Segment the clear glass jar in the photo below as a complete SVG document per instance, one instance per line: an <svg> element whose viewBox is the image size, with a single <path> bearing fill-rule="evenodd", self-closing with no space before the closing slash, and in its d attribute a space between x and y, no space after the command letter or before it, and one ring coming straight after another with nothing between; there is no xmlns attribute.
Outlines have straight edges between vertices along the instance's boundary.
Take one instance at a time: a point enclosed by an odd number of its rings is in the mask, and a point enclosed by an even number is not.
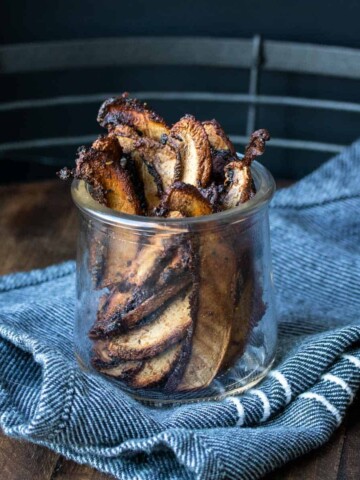
<svg viewBox="0 0 360 480"><path fill-rule="evenodd" d="M261 164L253 162L252 170L257 192L252 199L236 208L208 216L188 218L157 218L134 216L118 213L103 206L93 200L84 182L74 180L71 193L80 213L80 224L77 263L77 290L75 344L77 357L82 367L104 376L134 397L150 403L182 402L203 399L214 399L243 391L262 379L271 366L276 351L277 327L273 289L268 214L268 205L275 188L272 176Z"/></svg>

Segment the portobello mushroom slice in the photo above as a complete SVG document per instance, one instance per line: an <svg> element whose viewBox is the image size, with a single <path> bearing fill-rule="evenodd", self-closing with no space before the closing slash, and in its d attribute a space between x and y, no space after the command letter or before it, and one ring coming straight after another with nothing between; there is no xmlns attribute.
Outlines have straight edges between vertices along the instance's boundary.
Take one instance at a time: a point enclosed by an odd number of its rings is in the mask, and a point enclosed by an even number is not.
<svg viewBox="0 0 360 480"><path fill-rule="evenodd" d="M189 391L194 389L205 388L210 384L220 369L229 344L234 312L235 294L237 271L237 264L235 254L228 244L216 234L209 234L206 240L199 247L199 274L197 315L192 338L191 353L182 378L176 389L178 391Z"/></svg>
<svg viewBox="0 0 360 480"><path fill-rule="evenodd" d="M161 117L151 110L143 103L135 99L130 98L127 92L118 97L107 99L101 106L98 115L97 120L101 126L108 128L110 130L118 124L123 124L133 128L142 135L160 141L163 135L169 134L169 128Z"/></svg>
<svg viewBox="0 0 360 480"><path fill-rule="evenodd" d="M172 239L164 238L160 238L156 236L153 242L143 245L138 254L124 273L124 277L126 278L126 285L127 289L141 286L143 288L147 286L152 280L157 280L156 276L159 276L162 269L166 267L169 262L176 254L179 247L178 243Z"/></svg>
<svg viewBox="0 0 360 480"><path fill-rule="evenodd" d="M172 127L170 134L172 140L177 146L180 162L180 168L177 169L176 176L174 180L183 182L198 187L206 188L210 180L212 165L210 146L208 138L203 125L191 115L186 115Z"/></svg>
<svg viewBox="0 0 360 480"><path fill-rule="evenodd" d="M253 181L251 170L251 162L258 156L263 154L265 150L265 143L270 139L270 135L268 131L264 129L261 129L256 131L251 135L249 143L245 149L244 157L239 161L230 162L226 165L224 170L225 172L225 192L222 203L225 209L233 208L247 201L255 195L256 191L255 185Z"/></svg>
<svg viewBox="0 0 360 480"><path fill-rule="evenodd" d="M147 210L149 212L153 210L159 203L163 190L162 179L152 163L148 158L149 156L145 149L141 149L137 145L142 140L134 129L125 125L117 125L111 134L114 138L116 138L124 152L130 157L134 165L137 179L141 183L137 185L141 190L142 195L145 197ZM157 145L161 147L161 143Z"/></svg>
<svg viewBox="0 0 360 480"><path fill-rule="evenodd" d="M146 388L153 387L164 381L169 375L179 360L182 350L182 341L172 346L168 349L156 356L142 362L142 368L137 372L129 377L126 381L127 384L134 388Z"/></svg>
<svg viewBox="0 0 360 480"><path fill-rule="evenodd" d="M108 136L97 139L90 149L81 148L76 163L74 177L86 181L92 188L92 194L95 199L101 203L114 210L125 213L141 215L142 213L140 203L133 185L129 174L121 165L122 150L118 142L113 138Z"/></svg>
<svg viewBox="0 0 360 480"><path fill-rule="evenodd" d="M143 156L148 164L153 166L161 179L162 185L162 189L165 191L171 186L174 181L178 164L178 160L177 153L171 145L167 143L160 143L151 139L142 137L136 143L135 147Z"/></svg>
<svg viewBox="0 0 360 480"><path fill-rule="evenodd" d="M267 129L259 129L252 133L251 135L249 144L246 146L244 156L241 161L246 165L250 166L252 161L258 156L261 156L265 150L265 146L266 142L270 140L270 135Z"/></svg>
<svg viewBox="0 0 360 480"><path fill-rule="evenodd" d="M180 341L184 337L192 324L190 298L190 292L187 292L185 296L181 295L167 305L162 312L153 314L155 318L150 318L148 323L124 334L108 340L108 347L109 356L119 358L125 360L140 360L153 357Z"/></svg>
<svg viewBox="0 0 360 480"><path fill-rule="evenodd" d="M204 128L208 138L211 148L215 150L222 151L228 151L231 155L236 157L236 151L234 146L230 140L227 136L219 123L214 119L202 122Z"/></svg>
<svg viewBox="0 0 360 480"><path fill-rule="evenodd" d="M222 369L226 369L234 365L235 361L242 356L246 345L253 329L266 313L266 306L262 298L263 292L258 280L252 271L250 275L246 281L238 302L235 308L234 319L231 334L231 340L223 362Z"/></svg>
<svg viewBox="0 0 360 480"><path fill-rule="evenodd" d="M181 216L188 217L210 215L212 212L212 208L209 201L203 197L197 188L191 185L180 182L175 182L174 184L162 200L161 205L158 211L158 215L165 216L172 212L179 212Z"/></svg>
<svg viewBox="0 0 360 480"><path fill-rule="evenodd" d="M140 215L142 211L135 189L128 171L122 167L121 160L123 152L116 139L109 136L104 136L96 140L90 149L82 148L79 152L74 176L85 181L91 185L93 197L108 207L121 212ZM90 254L89 259L93 268L95 285L100 288L117 282L125 264L132 260L138 249L137 238L130 234L122 231L120 236L114 228L104 244L104 236L100 231L95 231L89 249Z"/></svg>
<svg viewBox="0 0 360 480"><path fill-rule="evenodd" d="M239 290L238 295L239 297L235 307L230 339L228 348L223 360L222 369L226 369L232 366L235 360L243 354L246 343L251 330L252 298L254 285L253 278L248 277L243 285L238 285Z"/></svg>
<svg viewBox="0 0 360 480"><path fill-rule="evenodd" d="M135 163L138 163L138 159L142 158L149 168L154 167L161 180L161 190L165 190L169 188L173 182L175 177L178 160L176 151L169 143L159 142L150 138L144 137L140 137L134 129L125 125L117 125L112 132L117 138L124 152L130 154L134 159Z"/></svg>
<svg viewBox="0 0 360 480"><path fill-rule="evenodd" d="M228 163L225 168L225 193L222 199L222 206L226 209L233 208L247 201L254 196L253 180L251 173L251 167L240 161Z"/></svg>
<svg viewBox="0 0 360 480"><path fill-rule="evenodd" d="M133 361L125 362L119 359L111 358L107 349L107 343L101 340L99 340L94 343L93 348L93 355L91 361L92 366L97 370L102 373L118 378L123 378L128 375L133 374L139 371L143 365L141 361Z"/></svg>
<svg viewBox="0 0 360 480"><path fill-rule="evenodd" d="M139 152L137 152L132 155L135 165L137 173L142 182L147 208L147 213L151 212L159 205L160 201L163 191L162 185L161 178L157 171L151 163L147 162L145 156Z"/></svg>
<svg viewBox="0 0 360 480"><path fill-rule="evenodd" d="M108 302L102 310L98 311L97 319L89 334L90 338L102 338L128 330L136 326L149 315L159 309L170 299L175 296L189 284L191 280L191 252L188 246L178 248L174 257L168 265L161 273L155 285L149 285L144 288L141 285L130 292L113 291L110 295Z"/></svg>
<svg viewBox="0 0 360 480"><path fill-rule="evenodd" d="M109 368L98 368L99 372L117 379L125 379L135 374L141 370L143 366L143 362L139 361L128 361L120 363L116 366Z"/></svg>
<svg viewBox="0 0 360 480"><path fill-rule="evenodd" d="M109 355L108 348L108 342L104 340L96 340L93 345L93 354L91 360L92 365L96 368L109 368L117 366L122 361L118 359L113 358Z"/></svg>

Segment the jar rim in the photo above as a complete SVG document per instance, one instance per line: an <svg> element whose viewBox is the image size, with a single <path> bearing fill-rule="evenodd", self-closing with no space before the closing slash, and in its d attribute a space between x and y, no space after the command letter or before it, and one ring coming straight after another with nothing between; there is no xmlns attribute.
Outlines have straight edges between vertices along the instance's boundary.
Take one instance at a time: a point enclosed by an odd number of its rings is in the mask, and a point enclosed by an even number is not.
<svg viewBox="0 0 360 480"><path fill-rule="evenodd" d="M143 230L163 228L172 229L188 229L189 225L194 227L198 225L203 225L209 228L212 224L223 223L236 223L251 216L269 203L276 189L274 179L270 172L259 162L253 161L251 168L257 191L255 195L250 200L236 207L209 215L195 217L177 218L149 217L118 212L107 207L94 200L88 189L88 185L82 180L74 179L71 186L71 193L74 202L81 212L100 222L107 224L124 228L134 228Z"/></svg>

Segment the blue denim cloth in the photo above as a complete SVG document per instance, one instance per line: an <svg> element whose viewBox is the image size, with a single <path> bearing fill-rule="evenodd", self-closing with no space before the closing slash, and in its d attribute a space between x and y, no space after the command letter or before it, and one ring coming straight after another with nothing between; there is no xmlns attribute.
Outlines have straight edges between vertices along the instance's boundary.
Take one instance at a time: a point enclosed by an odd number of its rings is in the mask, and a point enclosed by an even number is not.
<svg viewBox="0 0 360 480"><path fill-rule="evenodd" d="M271 207L272 249L280 319L280 344L278 360L274 368L262 383L245 394L220 401L157 409L144 406L128 397L105 380L80 371L74 359L72 340L74 313L74 262L69 262L42 270L4 276L0 280L0 425L6 434L46 446L78 462L87 464L122 479L255 479L326 442L339 425L360 384L360 143L357 143L297 184L276 194Z"/></svg>

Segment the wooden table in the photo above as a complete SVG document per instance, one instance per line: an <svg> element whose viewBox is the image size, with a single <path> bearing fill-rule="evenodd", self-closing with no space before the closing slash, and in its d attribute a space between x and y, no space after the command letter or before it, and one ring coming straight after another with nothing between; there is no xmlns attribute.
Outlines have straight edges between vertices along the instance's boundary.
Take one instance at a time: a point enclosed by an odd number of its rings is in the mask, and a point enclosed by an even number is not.
<svg viewBox="0 0 360 480"><path fill-rule="evenodd" d="M44 267L50 264L73 258L75 254L76 223L76 213L70 197L69 185L56 180L37 183L0 187L0 203L1 207L0 224L0 274L21 270ZM295 461L266 477L267 479L296 480L360 480L360 403L358 399L351 408L344 422L327 445ZM0 432L0 480L102 480L111 478L88 467L76 464L45 448L5 437Z"/></svg>

